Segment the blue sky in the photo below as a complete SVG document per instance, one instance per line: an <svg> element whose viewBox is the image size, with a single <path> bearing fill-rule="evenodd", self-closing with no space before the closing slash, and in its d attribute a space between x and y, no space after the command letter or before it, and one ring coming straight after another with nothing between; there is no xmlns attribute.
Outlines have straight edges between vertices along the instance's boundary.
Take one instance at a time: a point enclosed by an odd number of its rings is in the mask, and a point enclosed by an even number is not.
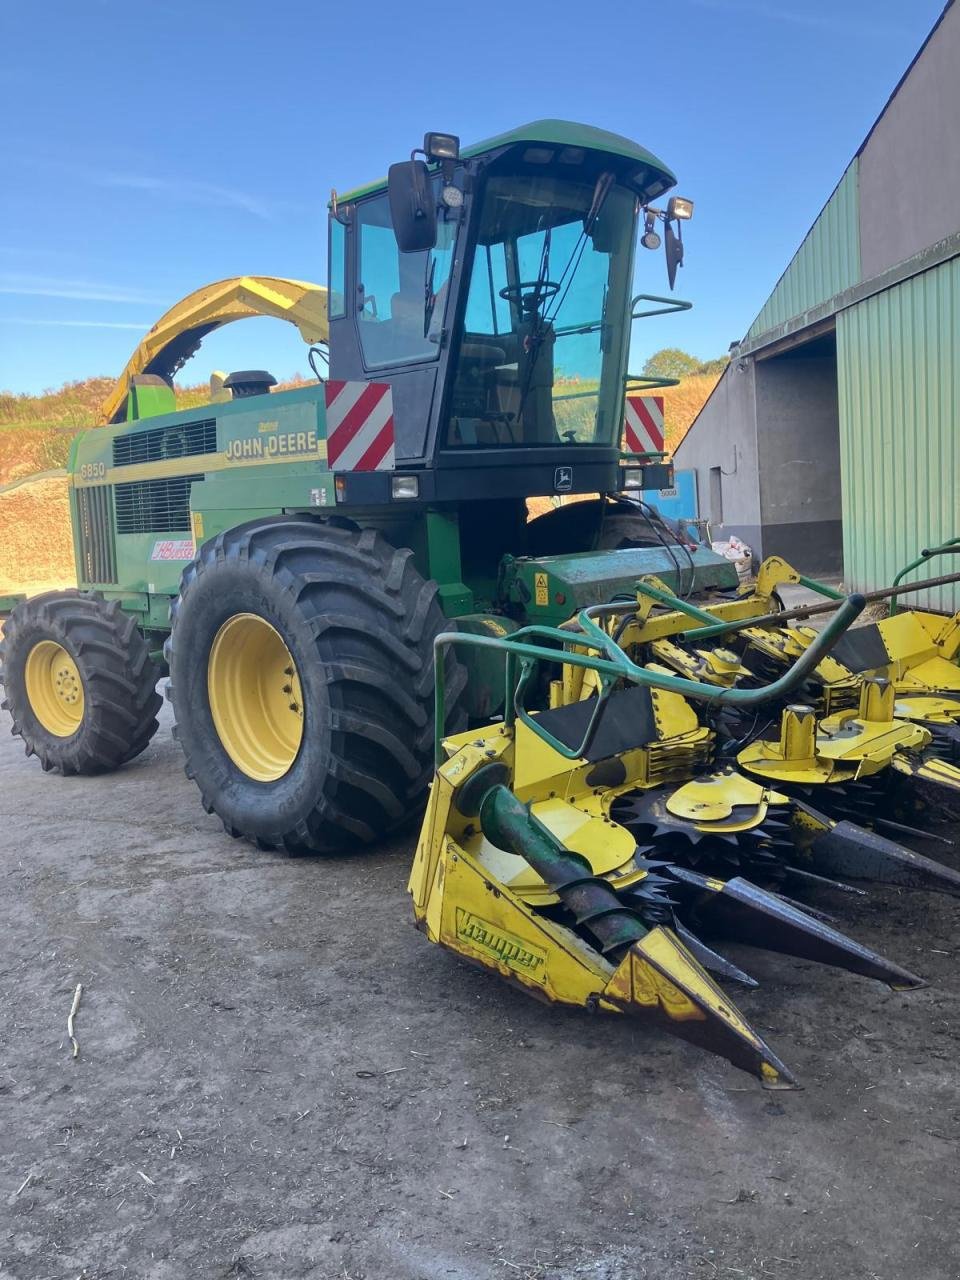
<svg viewBox="0 0 960 1280"><path fill-rule="evenodd" d="M324 280L328 192L378 177L433 129L457 132L467 143L542 116L582 120L635 138L669 163L697 205L676 293L695 302L693 312L639 323L634 328L633 367L661 345L681 346L707 359L744 333L936 18L943 0L674 0L655 5L626 0L454 3L302 3L298 0L166 0L149 4L127 0L48 0L5 5L0 24L0 173L0 389L34 391L80 377L118 373L143 332L171 303L205 282L247 272ZM259 319L227 328L207 341L181 376L199 382L214 368L264 366L281 376L306 370L304 347L292 327ZM662 256L639 251L636 287L665 292Z"/></svg>

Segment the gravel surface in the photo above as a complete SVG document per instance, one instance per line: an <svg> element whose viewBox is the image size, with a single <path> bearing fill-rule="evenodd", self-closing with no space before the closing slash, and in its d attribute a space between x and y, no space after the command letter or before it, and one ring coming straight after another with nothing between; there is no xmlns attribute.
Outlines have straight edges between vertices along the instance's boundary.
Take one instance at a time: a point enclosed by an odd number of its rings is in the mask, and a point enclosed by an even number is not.
<svg viewBox="0 0 960 1280"><path fill-rule="evenodd" d="M959 1275L958 905L948 898L888 891L831 904L855 936L931 979L929 988L904 996L864 979L737 948L730 952L764 983L759 991L735 995L747 1016L802 1079L804 1092L770 1094L724 1062L625 1020L547 1009L427 943L414 929L404 886L414 837L347 859L290 860L229 839L203 810L183 771L166 710L158 739L134 765L101 780L45 776L14 739L0 741L0 996L0 1280L201 1280L232 1277L326 1280L573 1280L762 1280L955 1280ZM75 1027L81 1055L72 1058L65 1024L77 983L84 988Z"/></svg>

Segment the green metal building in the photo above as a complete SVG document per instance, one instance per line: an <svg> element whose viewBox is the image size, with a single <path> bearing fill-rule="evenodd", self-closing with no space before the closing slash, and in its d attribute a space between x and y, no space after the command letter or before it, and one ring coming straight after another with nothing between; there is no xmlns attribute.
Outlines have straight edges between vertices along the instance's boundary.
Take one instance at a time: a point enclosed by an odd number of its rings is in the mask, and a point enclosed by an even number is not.
<svg viewBox="0 0 960 1280"><path fill-rule="evenodd" d="M868 589L884 585L921 548L960 535L960 6L950 1L745 336L731 348L731 364L675 455L676 466L697 471L701 513L710 519L715 537L737 533L761 556L778 553L810 572L841 572L849 588ZM944 609L960 608L960 593L945 587L926 602Z"/></svg>

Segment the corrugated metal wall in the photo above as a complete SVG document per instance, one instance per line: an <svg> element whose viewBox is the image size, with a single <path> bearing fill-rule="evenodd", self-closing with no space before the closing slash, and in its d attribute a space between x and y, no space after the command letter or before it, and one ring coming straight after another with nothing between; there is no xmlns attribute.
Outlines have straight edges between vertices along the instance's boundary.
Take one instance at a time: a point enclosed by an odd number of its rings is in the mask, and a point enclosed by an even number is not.
<svg viewBox="0 0 960 1280"><path fill-rule="evenodd" d="M888 585L897 571L923 548L960 534L960 257L840 312L837 323L837 349L843 507L845 582L858 590ZM944 587L923 602L950 611L960 608L960 590ZM960 556L941 558L926 576L960 570Z"/></svg>
<svg viewBox="0 0 960 1280"><path fill-rule="evenodd" d="M858 193L858 159L855 158L803 242L747 334L747 341L825 301L860 281L859 206Z"/></svg>

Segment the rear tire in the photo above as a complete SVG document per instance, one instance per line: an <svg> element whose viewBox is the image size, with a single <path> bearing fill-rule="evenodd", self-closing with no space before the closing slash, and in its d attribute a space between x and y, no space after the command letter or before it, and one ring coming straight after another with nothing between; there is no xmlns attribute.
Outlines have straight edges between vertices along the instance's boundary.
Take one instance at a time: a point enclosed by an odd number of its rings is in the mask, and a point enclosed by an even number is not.
<svg viewBox="0 0 960 1280"><path fill-rule="evenodd" d="M13 716L12 732L24 740L27 755L37 755L44 770L70 775L93 775L116 769L142 752L158 728L156 716L162 703L155 686L161 674L133 617L123 612L118 601L106 602L99 594L70 591L41 594L17 605L4 625L0 653L0 679L6 695L0 705Z"/></svg>
<svg viewBox="0 0 960 1280"><path fill-rule="evenodd" d="M571 503L538 517L527 526L528 554L537 557L643 546L659 547L663 545L651 521L638 512L602 499ZM671 521L665 521L666 528L660 528L660 533L669 543L675 541L677 532Z"/></svg>
<svg viewBox="0 0 960 1280"><path fill-rule="evenodd" d="M609 550L633 547L660 547L664 544L658 537L649 520L637 513L621 511L611 511L604 520L602 530L595 544L595 550ZM676 539L675 531L669 526L660 529L660 535L670 545L675 545Z"/></svg>
<svg viewBox="0 0 960 1280"><path fill-rule="evenodd" d="M438 606L436 584L422 580L407 549L396 549L374 531L339 527L298 516L278 516L243 524L207 542L183 573L180 592L172 607L168 652L171 697L187 775L198 784L205 810L218 814L229 834L293 853L342 852L379 840L415 816L423 804L433 771L433 639L449 625ZM447 731L465 727L458 701L466 676L449 648L446 653Z"/></svg>

